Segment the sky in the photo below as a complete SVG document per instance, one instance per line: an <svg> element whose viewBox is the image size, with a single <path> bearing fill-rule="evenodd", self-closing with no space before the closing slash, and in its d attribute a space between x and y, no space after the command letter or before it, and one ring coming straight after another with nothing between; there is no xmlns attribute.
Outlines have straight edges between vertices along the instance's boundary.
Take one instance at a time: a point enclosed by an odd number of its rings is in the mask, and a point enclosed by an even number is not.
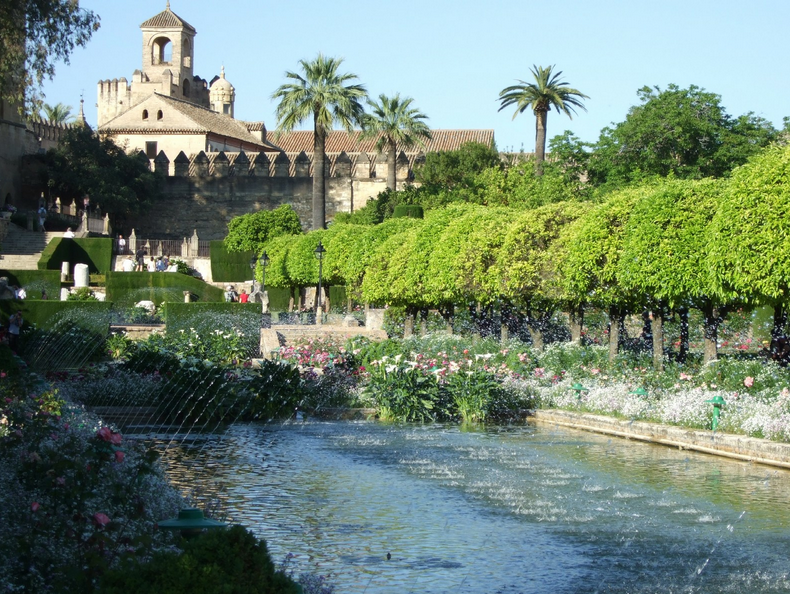
<svg viewBox="0 0 790 594"><path fill-rule="evenodd" d="M433 129L493 129L498 149L534 151L536 125L530 111L514 118L512 107L499 112L498 94L503 88L532 78L530 67L554 65L568 85L591 97L572 119L553 111L548 118L548 138L569 130L583 141L595 143L604 127L624 120L630 107L638 104L637 90L645 86L695 85L720 95L726 112L735 117L751 111L781 128L783 117L790 116L790 70L786 37L790 0L567 0L555 3L539 0L332 0L225 0L171 0L171 9L196 29L194 73L210 82L224 64L226 77L236 89L235 115L238 119L264 122L268 130L276 129L274 90L286 82L285 71L299 71L299 60L313 60L319 53L344 60L340 71L356 74L371 97L399 95L413 98L413 105L428 116L427 124ZM101 27L84 48L76 48L68 65L58 64L54 80L45 83L46 103L71 105L77 113L82 92L88 123L95 127L97 84L100 80L132 76L133 70L141 68L141 23L165 9L166 0L81 0L79 5L101 16Z"/></svg>

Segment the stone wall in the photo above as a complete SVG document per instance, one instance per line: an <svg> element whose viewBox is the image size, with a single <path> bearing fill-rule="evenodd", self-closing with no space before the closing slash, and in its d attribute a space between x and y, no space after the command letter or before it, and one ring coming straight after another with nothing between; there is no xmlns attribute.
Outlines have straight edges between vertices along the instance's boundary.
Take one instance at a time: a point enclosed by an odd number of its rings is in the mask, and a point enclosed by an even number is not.
<svg viewBox="0 0 790 594"><path fill-rule="evenodd" d="M269 154L247 155L243 152L228 154L221 152L208 155L202 152L189 158L181 152L173 161L162 152L153 162L154 169L166 172L163 203L158 206L159 212L149 213L129 219L121 232L127 234L134 228L138 236L165 239L178 239L191 236L195 229L202 240L223 239L227 234L227 224L234 217L262 210L270 210L285 204L291 205L299 216L304 230L310 230L312 221L312 170L310 155ZM386 188L386 166L369 160L367 154L341 155L328 155L330 177L326 177L326 213L329 221L339 212L354 212ZM411 177L411 166L398 167L399 186ZM410 160L402 154L401 164Z"/></svg>

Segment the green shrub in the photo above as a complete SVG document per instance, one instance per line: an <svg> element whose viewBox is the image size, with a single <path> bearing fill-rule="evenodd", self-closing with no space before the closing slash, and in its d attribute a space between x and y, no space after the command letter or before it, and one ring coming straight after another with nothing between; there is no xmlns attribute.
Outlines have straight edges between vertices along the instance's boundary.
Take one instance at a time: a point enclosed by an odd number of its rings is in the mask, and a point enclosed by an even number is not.
<svg viewBox="0 0 790 594"><path fill-rule="evenodd" d="M394 207L393 216L395 218L401 217L416 218L422 219L424 215L422 205L406 204L400 204Z"/></svg>
<svg viewBox="0 0 790 594"><path fill-rule="evenodd" d="M176 273L154 272L107 272L106 277L107 299L120 308L131 307L142 300L150 300L158 306L165 302L174 303L184 303L184 291L189 291L195 299L201 302L223 302L224 298L222 290L194 277Z"/></svg>
<svg viewBox="0 0 790 594"><path fill-rule="evenodd" d="M90 274L105 273L112 269L112 254L113 240L109 238L54 238L45 248L38 263L38 270L55 270L60 271L63 262L69 262L71 270L78 263L88 264Z"/></svg>
<svg viewBox="0 0 790 594"><path fill-rule="evenodd" d="M276 570L267 549L265 541L259 540L241 525L225 529L215 529L188 540L181 540L182 551L178 553L164 551L155 553L148 562L129 557L118 569L105 573L98 590L98 594L146 594L153 592L172 594L215 594L220 592L227 594L301 594L301 588L285 574Z"/></svg>
<svg viewBox="0 0 790 594"><path fill-rule="evenodd" d="M237 282L246 281L252 278L253 271L250 269L249 262L254 256L253 251L245 251L241 252L235 251L231 252L226 249L224 240L210 241L210 251L212 279L216 282Z"/></svg>
<svg viewBox="0 0 790 594"><path fill-rule="evenodd" d="M0 277L7 277L9 286L14 286L24 287L27 293L27 299L40 299L44 290L47 294L49 299L59 300L60 282L60 272L53 270L4 270L0 269Z"/></svg>

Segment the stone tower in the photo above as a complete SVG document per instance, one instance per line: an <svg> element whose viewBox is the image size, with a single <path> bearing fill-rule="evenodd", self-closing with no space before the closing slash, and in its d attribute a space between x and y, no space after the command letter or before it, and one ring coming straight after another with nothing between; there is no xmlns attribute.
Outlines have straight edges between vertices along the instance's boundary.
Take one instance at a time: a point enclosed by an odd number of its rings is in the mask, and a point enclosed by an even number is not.
<svg viewBox="0 0 790 594"><path fill-rule="evenodd" d="M210 107L213 111L234 117L234 112L235 90L231 84L225 77L224 64L221 69L220 77L212 82L209 93L210 97Z"/></svg>
<svg viewBox="0 0 790 594"><path fill-rule="evenodd" d="M179 99L205 107L209 107L209 95L207 82L193 73L195 28L172 11L168 0L164 11L147 20L140 25L142 33L142 70L134 71L130 86L125 76L118 79L99 81L98 86L98 127L124 113L137 104L156 93Z"/></svg>

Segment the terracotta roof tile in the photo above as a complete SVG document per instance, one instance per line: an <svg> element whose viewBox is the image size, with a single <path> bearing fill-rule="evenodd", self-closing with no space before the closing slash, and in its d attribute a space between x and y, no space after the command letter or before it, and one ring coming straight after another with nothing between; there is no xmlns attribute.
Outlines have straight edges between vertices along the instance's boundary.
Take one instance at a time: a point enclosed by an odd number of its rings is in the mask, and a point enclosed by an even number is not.
<svg viewBox="0 0 790 594"><path fill-rule="evenodd" d="M408 153L445 151L458 149L463 144L467 142L478 142L492 146L494 141L494 130L432 130L433 139L426 141L424 148L419 146L409 149ZM375 139L363 140L358 139L361 133L357 131L351 132L333 130L329 134L326 141L326 153L338 153L342 152L353 153L365 152L375 154ZM313 150L313 130L282 133L272 131L268 132L267 140L289 153L298 153L302 151L312 154ZM404 149L398 146L398 152Z"/></svg>
<svg viewBox="0 0 790 594"><path fill-rule="evenodd" d="M168 3L168 8L151 18L147 20L140 25L141 28L185 28L194 32L197 32L192 26L177 15L171 11Z"/></svg>

